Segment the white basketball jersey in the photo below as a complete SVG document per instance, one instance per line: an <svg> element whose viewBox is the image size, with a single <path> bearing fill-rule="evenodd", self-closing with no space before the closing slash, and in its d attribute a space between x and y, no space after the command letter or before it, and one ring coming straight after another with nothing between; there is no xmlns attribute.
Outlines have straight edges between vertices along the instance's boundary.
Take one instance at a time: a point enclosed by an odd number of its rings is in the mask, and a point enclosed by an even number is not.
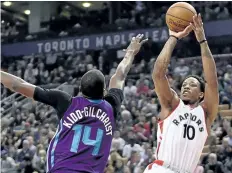
<svg viewBox="0 0 232 173"><path fill-rule="evenodd" d="M189 106L184 104L182 100L180 100L179 104L173 112L164 120L158 123L157 142L157 150L156 155L157 159L163 161L172 167L183 171L194 172L195 169L198 163L208 135L205 118L205 114L203 108L199 105L198 107L192 108Z"/></svg>

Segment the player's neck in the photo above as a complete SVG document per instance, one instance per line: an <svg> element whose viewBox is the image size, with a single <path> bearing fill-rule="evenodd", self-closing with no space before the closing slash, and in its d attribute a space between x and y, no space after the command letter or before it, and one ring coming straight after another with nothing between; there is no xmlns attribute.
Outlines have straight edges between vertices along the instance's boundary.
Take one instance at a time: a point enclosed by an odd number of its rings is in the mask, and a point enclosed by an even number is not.
<svg viewBox="0 0 232 173"><path fill-rule="evenodd" d="M192 108L194 108L198 106L199 104L199 102L198 101L194 103L191 103L187 101L183 101L185 105L187 105Z"/></svg>

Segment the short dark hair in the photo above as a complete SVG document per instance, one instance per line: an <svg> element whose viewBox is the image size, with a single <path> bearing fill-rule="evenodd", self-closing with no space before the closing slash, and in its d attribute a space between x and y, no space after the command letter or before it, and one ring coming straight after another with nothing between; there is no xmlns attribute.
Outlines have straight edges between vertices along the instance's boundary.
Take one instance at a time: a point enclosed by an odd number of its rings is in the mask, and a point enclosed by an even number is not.
<svg viewBox="0 0 232 173"><path fill-rule="evenodd" d="M205 92L205 81L202 77L195 75L190 75L188 76L183 80L182 85L184 81L189 78L192 77L198 80L200 84L200 88L201 92Z"/></svg>
<svg viewBox="0 0 232 173"><path fill-rule="evenodd" d="M82 92L83 96L92 99L102 99L104 95L105 82L105 78L102 72L98 70L94 69L87 72L83 75L81 79L80 90Z"/></svg>

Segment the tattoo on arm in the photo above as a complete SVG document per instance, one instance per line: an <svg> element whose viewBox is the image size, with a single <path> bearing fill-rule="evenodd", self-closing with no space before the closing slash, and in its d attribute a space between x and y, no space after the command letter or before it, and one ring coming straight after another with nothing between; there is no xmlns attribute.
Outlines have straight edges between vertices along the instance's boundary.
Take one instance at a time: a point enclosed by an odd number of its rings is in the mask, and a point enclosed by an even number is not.
<svg viewBox="0 0 232 173"><path fill-rule="evenodd" d="M117 69L117 72L119 69L121 76L122 77L120 78L125 79L130 70L134 59L134 55L130 53L127 53L125 56L125 57L120 63Z"/></svg>
<svg viewBox="0 0 232 173"><path fill-rule="evenodd" d="M154 70L160 74L165 75L166 73L166 71L170 62L170 59L173 51L177 42L176 39L171 37L166 43L164 47L158 57L155 64Z"/></svg>

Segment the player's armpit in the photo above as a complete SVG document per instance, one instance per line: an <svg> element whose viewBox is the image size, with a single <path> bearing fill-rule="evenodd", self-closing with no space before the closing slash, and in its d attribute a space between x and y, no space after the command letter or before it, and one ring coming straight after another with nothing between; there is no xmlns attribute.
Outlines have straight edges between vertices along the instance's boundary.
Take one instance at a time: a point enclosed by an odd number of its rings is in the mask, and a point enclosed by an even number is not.
<svg viewBox="0 0 232 173"><path fill-rule="evenodd" d="M217 116L218 110L219 100L219 96L218 92L217 87L215 87L211 86L206 83L205 88L205 94L204 99L202 104L205 109L207 115L207 119L208 119L210 124L208 125L211 125L213 123Z"/></svg>
<svg viewBox="0 0 232 173"><path fill-rule="evenodd" d="M123 100L123 91L120 89L115 88L111 88L108 93L104 98L107 102L109 102L113 108L115 116L117 116L118 112L119 113L121 106L121 104Z"/></svg>

